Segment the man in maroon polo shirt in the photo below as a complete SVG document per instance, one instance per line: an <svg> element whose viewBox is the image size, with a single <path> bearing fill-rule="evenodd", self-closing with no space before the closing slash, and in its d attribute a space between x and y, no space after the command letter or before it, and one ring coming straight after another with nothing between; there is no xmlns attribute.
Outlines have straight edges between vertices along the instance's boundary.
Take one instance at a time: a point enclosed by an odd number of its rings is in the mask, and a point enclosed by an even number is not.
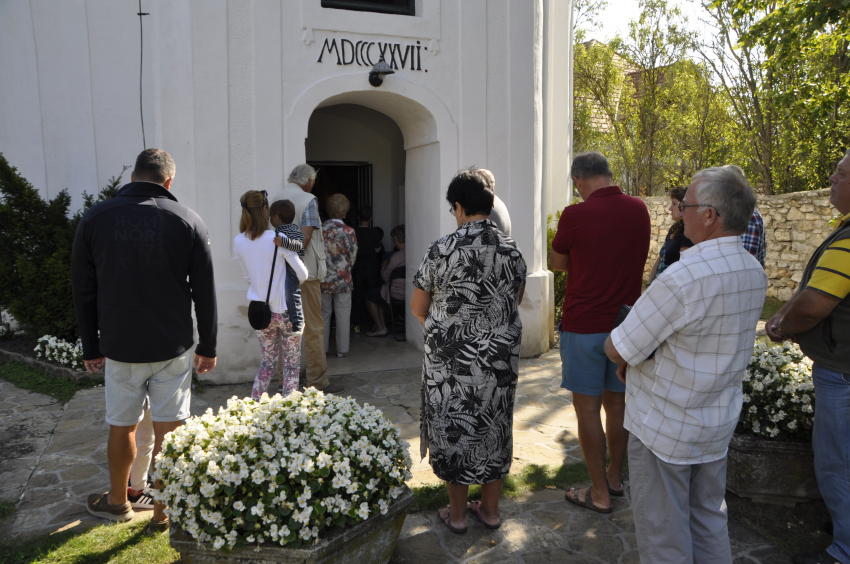
<svg viewBox="0 0 850 564"><path fill-rule="evenodd" d="M647 207L640 199L623 194L619 187L612 185L613 178L607 159L598 151L575 155L570 174L584 202L564 208L552 246L550 261L552 270L568 272L562 318L559 326L562 367L562 387L571 391L578 420L579 440L592 482L591 488L576 490L572 488L566 494L567 501L601 513L610 513L612 509L611 496L623 496L622 471L629 433L624 429L625 386L616 376L617 367L604 354L604 341L612 330L618 312L624 304L633 305L641 293L643 273L648 254L651 226ZM606 429L601 424L601 407L606 410ZM606 440L611 464L605 468Z"/></svg>

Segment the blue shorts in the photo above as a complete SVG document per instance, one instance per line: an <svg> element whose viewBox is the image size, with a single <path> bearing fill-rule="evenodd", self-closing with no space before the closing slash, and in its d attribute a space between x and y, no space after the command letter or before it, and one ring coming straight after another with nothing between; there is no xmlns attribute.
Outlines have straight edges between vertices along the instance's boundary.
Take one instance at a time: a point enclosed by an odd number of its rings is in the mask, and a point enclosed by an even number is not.
<svg viewBox="0 0 850 564"><path fill-rule="evenodd" d="M582 334L560 331L560 323L558 327L560 338L560 353L562 364L562 380L561 387L575 393L591 396L601 396L604 390L621 393L625 392L625 384L619 380L616 374L617 365L609 360L604 352L604 342L610 333Z"/></svg>

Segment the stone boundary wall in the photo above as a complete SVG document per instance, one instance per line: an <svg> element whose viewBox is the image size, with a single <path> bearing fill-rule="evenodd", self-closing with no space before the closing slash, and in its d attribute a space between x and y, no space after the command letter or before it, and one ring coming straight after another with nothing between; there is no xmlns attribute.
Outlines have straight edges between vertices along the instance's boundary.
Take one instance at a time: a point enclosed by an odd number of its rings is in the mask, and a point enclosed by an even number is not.
<svg viewBox="0 0 850 564"><path fill-rule="evenodd" d="M768 296L787 301L795 291L810 257L832 229L827 223L839 214L829 203L829 189L819 190L769 196L759 196L757 206L764 219L767 249L765 268L769 278ZM650 214L652 229L649 257L645 269L647 279L673 220L668 209L671 202L668 196L642 198L646 204Z"/></svg>

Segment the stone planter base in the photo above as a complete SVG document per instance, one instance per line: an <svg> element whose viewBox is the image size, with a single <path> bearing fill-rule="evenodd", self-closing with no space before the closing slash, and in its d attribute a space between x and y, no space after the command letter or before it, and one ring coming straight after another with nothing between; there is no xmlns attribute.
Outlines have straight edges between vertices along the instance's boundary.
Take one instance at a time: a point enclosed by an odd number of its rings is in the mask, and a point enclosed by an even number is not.
<svg viewBox="0 0 850 564"><path fill-rule="evenodd" d="M327 536L316 544L297 549L276 547L266 543L257 553L254 546L247 546L227 554L213 548L207 543L198 543L189 535L177 527L172 528L170 534L170 546L179 552L183 564L219 564L228 563L251 564L263 564L272 562L290 564L386 564L392 555L406 517L406 510L415 497L408 488L389 508L386 515L377 514L351 528L333 528Z"/></svg>
<svg viewBox="0 0 850 564"><path fill-rule="evenodd" d="M729 446L727 470L727 490L741 497L750 498L756 501L793 506L798 502L804 502L821 498L814 472L814 455L810 443L777 441L748 435L734 434Z"/></svg>

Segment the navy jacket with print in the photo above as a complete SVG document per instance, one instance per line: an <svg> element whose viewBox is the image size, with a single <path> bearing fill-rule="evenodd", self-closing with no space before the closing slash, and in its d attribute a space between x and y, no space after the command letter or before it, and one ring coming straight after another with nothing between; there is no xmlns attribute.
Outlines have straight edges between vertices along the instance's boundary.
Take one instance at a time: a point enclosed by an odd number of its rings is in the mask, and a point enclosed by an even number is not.
<svg viewBox="0 0 850 564"><path fill-rule="evenodd" d="M183 355L193 344L192 301L195 305L199 339L195 352L204 357L216 357L217 319L216 299L211 250L206 228L199 215L182 204L163 186L148 182L133 182L123 187L115 197L94 206L85 212L77 229L72 253L72 286L75 309L85 361L102 357L123 362L136 363L165 361Z"/></svg>

